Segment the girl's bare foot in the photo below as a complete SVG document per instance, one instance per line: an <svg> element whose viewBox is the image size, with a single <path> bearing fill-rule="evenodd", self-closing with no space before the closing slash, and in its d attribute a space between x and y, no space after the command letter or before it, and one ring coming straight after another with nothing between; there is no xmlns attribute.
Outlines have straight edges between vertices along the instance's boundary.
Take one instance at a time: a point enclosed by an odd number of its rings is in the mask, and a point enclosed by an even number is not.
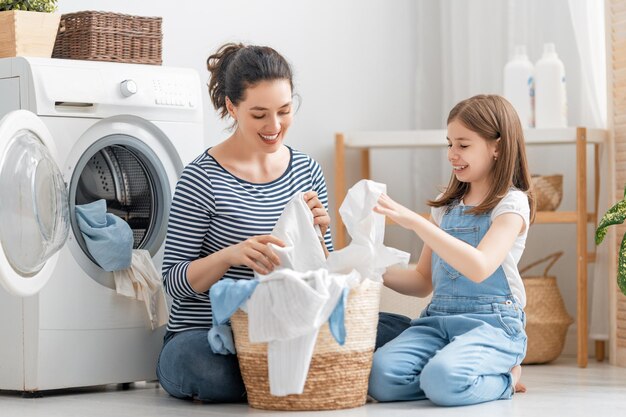
<svg viewBox="0 0 626 417"><path fill-rule="evenodd" d="M520 381L522 372L522 369L520 365L516 365L518 366L513 367L510 372L512 377L514 388L514 392L518 393L522 393L527 391L526 386Z"/></svg>

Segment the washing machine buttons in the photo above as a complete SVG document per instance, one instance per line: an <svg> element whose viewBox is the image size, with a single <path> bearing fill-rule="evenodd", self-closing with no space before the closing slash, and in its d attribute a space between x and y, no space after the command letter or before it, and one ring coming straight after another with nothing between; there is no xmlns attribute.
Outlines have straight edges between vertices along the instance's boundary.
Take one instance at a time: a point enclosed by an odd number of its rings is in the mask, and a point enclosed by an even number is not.
<svg viewBox="0 0 626 417"><path fill-rule="evenodd" d="M123 96L125 97L129 97L134 94L137 93L137 84L132 80L125 80L121 82L120 86L120 90Z"/></svg>

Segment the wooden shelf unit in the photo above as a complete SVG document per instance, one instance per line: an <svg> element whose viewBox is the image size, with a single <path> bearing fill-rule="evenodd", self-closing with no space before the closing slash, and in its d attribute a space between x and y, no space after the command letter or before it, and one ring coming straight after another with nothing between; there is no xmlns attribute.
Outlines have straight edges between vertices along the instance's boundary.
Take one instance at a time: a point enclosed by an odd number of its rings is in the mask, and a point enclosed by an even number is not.
<svg viewBox="0 0 626 417"><path fill-rule="evenodd" d="M577 361L579 367L586 367L588 360L588 323L587 264L595 261L595 253L588 253L587 225L591 223L597 225L600 176L599 157L599 146L607 141L609 131L601 129L590 129L583 127L570 127L550 129L528 129L524 131L526 145L576 145L576 211L537 212L534 224L568 223L577 225ZM338 211L347 191L345 158L346 151L354 149L360 152L360 178L370 179L370 149L435 147L445 147L447 130L416 130L414 131L368 131L344 133L337 133L335 137L335 206L334 219L336 223L335 242L336 248L343 248L347 243L346 231ZM587 182L588 178L587 157L587 145L592 145L594 153L593 173L594 177L594 211L589 211L587 205ZM603 349L603 344L596 344L596 349Z"/></svg>

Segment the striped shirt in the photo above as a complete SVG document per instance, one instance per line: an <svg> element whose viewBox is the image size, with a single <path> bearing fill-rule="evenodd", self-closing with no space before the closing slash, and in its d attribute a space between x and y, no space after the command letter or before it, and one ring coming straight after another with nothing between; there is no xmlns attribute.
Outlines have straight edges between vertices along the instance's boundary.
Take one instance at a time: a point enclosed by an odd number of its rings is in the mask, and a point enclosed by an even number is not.
<svg viewBox="0 0 626 417"><path fill-rule="evenodd" d="M186 166L177 184L170 212L162 271L165 290L173 299L167 331L177 332L185 330L211 327L212 313L208 292L198 293L193 290L186 277L187 269L191 261L210 255L226 247L240 243L252 236L270 234L288 201L298 192L316 191L321 202L328 209L328 197L325 181L319 164L306 154L289 148L291 157L287 169L279 178L268 183L258 184L239 179L227 171L207 151ZM243 279L253 278L253 270L244 266L233 266L225 273L224 278ZM332 252L330 227L324 236L327 249Z"/></svg>

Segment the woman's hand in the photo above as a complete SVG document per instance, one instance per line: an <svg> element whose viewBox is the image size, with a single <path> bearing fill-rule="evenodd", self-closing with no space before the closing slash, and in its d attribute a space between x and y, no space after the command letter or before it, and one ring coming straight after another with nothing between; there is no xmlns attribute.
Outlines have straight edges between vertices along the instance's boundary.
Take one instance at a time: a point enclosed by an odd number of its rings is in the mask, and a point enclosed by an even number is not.
<svg viewBox="0 0 626 417"><path fill-rule="evenodd" d="M314 191L309 191L304 194L304 199L306 203L312 212L314 219L314 225L319 225L323 237L330 226L330 217L327 212L320 200L319 201L318 194Z"/></svg>
<svg viewBox="0 0 626 417"><path fill-rule="evenodd" d="M260 235L251 237L241 243L228 247L224 249L225 260L232 266L244 265L249 267L254 271L260 274L265 275L271 272L275 266L279 265L280 261L278 257L272 250L268 244L271 243L284 248L285 244L279 239L271 235Z"/></svg>
<svg viewBox="0 0 626 417"><path fill-rule="evenodd" d="M418 214L396 202L387 195L382 193L378 200L378 205L373 208L375 212L386 216L399 225L407 229L413 230L420 217Z"/></svg>

